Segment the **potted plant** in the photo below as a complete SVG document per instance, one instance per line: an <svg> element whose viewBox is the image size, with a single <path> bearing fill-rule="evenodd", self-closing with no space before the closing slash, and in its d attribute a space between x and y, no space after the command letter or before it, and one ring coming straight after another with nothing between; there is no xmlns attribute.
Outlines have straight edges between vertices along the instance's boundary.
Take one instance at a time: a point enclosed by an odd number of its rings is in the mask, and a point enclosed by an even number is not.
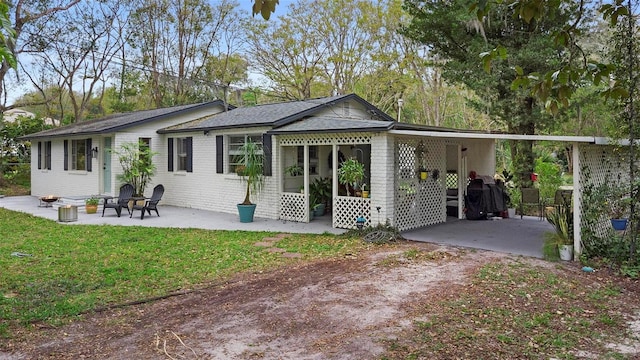
<svg viewBox="0 0 640 360"><path fill-rule="evenodd" d="M362 184L361 187L361 194L363 198L368 198L369 196L369 192L370 191L366 190L366 184Z"/></svg>
<svg viewBox="0 0 640 360"><path fill-rule="evenodd" d="M123 183L131 183L134 187L134 197L142 197L147 186L151 182L151 178L155 175L156 167L151 158L158 153L151 151L147 144L142 141L137 143L126 143L122 144L119 151L116 151L117 156L123 172L116 177Z"/></svg>
<svg viewBox="0 0 640 360"><path fill-rule="evenodd" d="M251 141L248 141L238 149L240 154L236 156L235 161L242 167L243 171L238 174L246 185L245 198L243 202L237 205L240 221L245 223L253 221L256 205L250 201L251 194L258 195L260 192L264 183L263 168L263 157L261 149L259 145Z"/></svg>
<svg viewBox="0 0 640 360"><path fill-rule="evenodd" d="M329 202L332 196L332 184L330 178L316 178L310 185L310 197L313 197L316 201L317 205L314 210L316 216L320 216L324 215L329 204Z"/></svg>
<svg viewBox="0 0 640 360"><path fill-rule="evenodd" d="M364 165L357 160L358 159L350 158L343 162L338 171L338 181L342 184L346 186L347 190L347 196L350 196L349 187L358 188L359 184L364 178Z"/></svg>
<svg viewBox="0 0 640 360"><path fill-rule="evenodd" d="M574 236L573 231L573 215L571 211L571 207L567 205L558 205L546 213L546 218L549 223L553 225L555 230L554 239L557 245L562 260L573 260L573 240Z"/></svg>
<svg viewBox="0 0 640 360"><path fill-rule="evenodd" d="M614 230L625 230L627 226L628 219L626 217L629 204L629 198L620 198L620 194L613 194L611 198L607 200L607 204L609 209L610 220Z"/></svg>
<svg viewBox="0 0 640 360"><path fill-rule="evenodd" d="M303 174L303 170L302 167L296 164L295 164L285 168L285 174L287 174L294 177Z"/></svg>
<svg viewBox="0 0 640 360"><path fill-rule="evenodd" d="M87 214L95 214L97 211L98 206L100 198L94 196L88 197L90 198L85 199L85 209Z"/></svg>

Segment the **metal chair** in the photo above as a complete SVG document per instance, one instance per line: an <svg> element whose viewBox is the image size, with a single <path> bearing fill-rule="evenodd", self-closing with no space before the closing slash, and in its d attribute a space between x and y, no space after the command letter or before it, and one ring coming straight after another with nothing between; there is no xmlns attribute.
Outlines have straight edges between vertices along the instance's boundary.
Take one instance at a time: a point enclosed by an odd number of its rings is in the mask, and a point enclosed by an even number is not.
<svg viewBox="0 0 640 360"><path fill-rule="evenodd" d="M121 215L122 208L126 208L129 213L131 213L128 204L133 195L135 190L133 185L129 184L125 184L120 187L119 194L115 202L113 197L104 197L103 205L103 209L102 218L104 215L106 208L114 208L119 218Z"/></svg>
<svg viewBox="0 0 640 360"><path fill-rule="evenodd" d="M134 204L130 214L130 219L133 215L133 210L141 210L141 220L143 220L145 215L145 210L150 216L153 209L159 217L159 211L158 213L157 205L161 199L163 195L164 191L164 186L160 184L155 186L151 198L147 199L143 204L137 205L139 204Z"/></svg>
<svg viewBox="0 0 640 360"><path fill-rule="evenodd" d="M572 190L568 190L561 189L557 190L556 190L554 198L554 205L571 205L572 199Z"/></svg>
<svg viewBox="0 0 640 360"><path fill-rule="evenodd" d="M523 218L524 210L524 205L535 205L538 210L538 216L541 221L544 219L543 208L543 202L541 201L539 189L537 188L521 188L521 194L520 209L521 219Z"/></svg>

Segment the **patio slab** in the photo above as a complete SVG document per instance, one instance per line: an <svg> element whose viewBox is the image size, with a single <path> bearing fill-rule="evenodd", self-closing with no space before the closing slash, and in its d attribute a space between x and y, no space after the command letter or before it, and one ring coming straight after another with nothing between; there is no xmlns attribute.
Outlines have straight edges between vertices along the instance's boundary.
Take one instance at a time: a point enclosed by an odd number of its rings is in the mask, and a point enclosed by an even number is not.
<svg viewBox="0 0 640 360"><path fill-rule="evenodd" d="M461 220L449 217L445 223L403 232L403 237L408 240L481 249L542 258L543 233L554 231L552 226L546 221L539 221L537 217L530 217L496 220L481 220L477 221ZM98 214L85 214L83 207L79 207L77 221L63 223L71 225L81 224L135 226L178 228L197 228L213 230L230 230L265 231L283 233L322 233L341 234L347 230L332 228L330 214L315 219L309 223L302 223L277 220L256 217L253 223L241 223L237 214L232 214L171 206L159 206L160 217L153 215L140 220L139 214L131 219L125 211L119 219L113 209L107 209L105 217L101 217L102 209L98 209ZM59 213L55 207L46 208L38 207L39 201L35 196L17 196L15 197L0 197L0 207L11 210L23 212L57 221Z"/></svg>
<svg viewBox="0 0 640 360"><path fill-rule="evenodd" d="M77 221L63 223L71 225L87 224L96 225L145 226L150 227L183 228L196 228L214 230L230 230L263 231L285 233L323 233L342 234L345 230L332 228L330 215L319 217L308 223L302 223L262 218L256 217L252 223L241 223L237 214L233 214L172 206L159 205L160 218L155 215L147 216L141 221L139 211L131 219L125 210L119 219L113 209L107 209L103 218L101 206L96 214L86 214L83 207L79 207ZM38 197L32 196L12 196L0 198L0 207L58 221L58 210L54 207L38 207L39 203Z"/></svg>

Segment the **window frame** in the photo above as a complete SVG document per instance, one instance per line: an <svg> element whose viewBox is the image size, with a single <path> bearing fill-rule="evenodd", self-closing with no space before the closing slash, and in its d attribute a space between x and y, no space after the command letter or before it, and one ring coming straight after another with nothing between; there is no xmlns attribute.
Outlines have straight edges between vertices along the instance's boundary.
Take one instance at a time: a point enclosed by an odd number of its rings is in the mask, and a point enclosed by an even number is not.
<svg viewBox="0 0 640 360"><path fill-rule="evenodd" d="M70 156L70 171L88 171L87 166L87 139L72 139L70 145L69 158ZM77 165L81 165L80 167ZM79 151L82 150L82 152Z"/></svg>
<svg viewBox="0 0 640 360"><path fill-rule="evenodd" d="M249 139L253 142L259 145L260 151L260 156L264 158L265 154L264 152L263 135L261 134L251 133L253 134L247 134L227 135L227 140L226 144L227 150L227 157L228 163L226 168L228 173L236 173L236 167L241 164L236 160L242 154L239 150L242 146L246 144Z"/></svg>

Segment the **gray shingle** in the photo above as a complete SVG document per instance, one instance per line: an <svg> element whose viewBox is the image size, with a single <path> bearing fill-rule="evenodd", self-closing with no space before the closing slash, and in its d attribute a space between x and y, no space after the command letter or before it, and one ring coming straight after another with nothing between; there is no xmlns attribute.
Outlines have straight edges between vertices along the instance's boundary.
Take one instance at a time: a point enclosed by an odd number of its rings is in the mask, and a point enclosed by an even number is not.
<svg viewBox="0 0 640 360"><path fill-rule="evenodd" d="M238 127L267 126L278 127L314 114L326 107L331 106L338 102L353 99L364 104L367 107L380 113L375 107L354 94L336 96L314 99L260 105L248 107L242 107L223 113L216 114L204 119L200 119L162 129L158 132L165 133L188 131L197 131ZM385 120L391 120L386 114Z"/></svg>
<svg viewBox="0 0 640 360"><path fill-rule="evenodd" d="M54 137L108 133L156 120L165 118L169 116L174 116L200 107L204 107L216 105L223 106L222 100L216 100L211 102L178 106L160 109L146 110L120 114L114 114L103 118L72 124L57 128L46 130L32 134L26 135L21 139L30 139L46 137Z"/></svg>

